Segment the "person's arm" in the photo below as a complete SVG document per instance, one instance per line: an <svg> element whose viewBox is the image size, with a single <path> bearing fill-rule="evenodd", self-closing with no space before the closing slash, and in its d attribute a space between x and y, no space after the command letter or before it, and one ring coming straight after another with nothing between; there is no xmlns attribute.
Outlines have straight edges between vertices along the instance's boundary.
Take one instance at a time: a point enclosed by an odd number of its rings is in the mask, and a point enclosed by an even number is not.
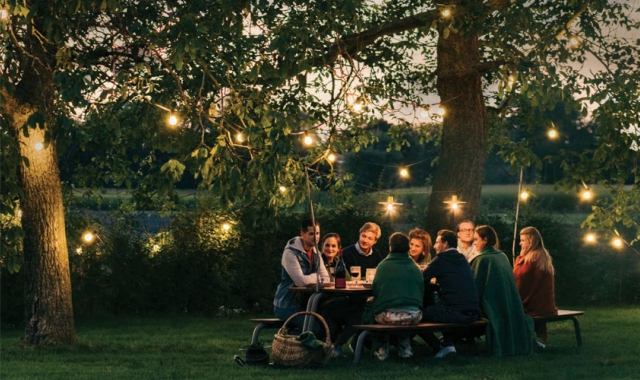
<svg viewBox="0 0 640 380"><path fill-rule="evenodd" d="M304 286L316 283L316 273L314 272L308 275L304 274L301 267L296 254L291 250L286 250L283 254L281 263L283 267L292 279L296 286ZM320 266L324 267L323 265Z"/></svg>
<svg viewBox="0 0 640 380"><path fill-rule="evenodd" d="M317 254L316 258L319 258L320 261L318 267L318 272L320 279L321 283L329 283L330 281L330 277L321 255Z"/></svg>
<svg viewBox="0 0 640 380"><path fill-rule="evenodd" d="M437 255L428 265L426 269L422 272L423 275L423 279L424 283L430 283L431 279L435 277L436 277L436 273L438 272L439 261Z"/></svg>

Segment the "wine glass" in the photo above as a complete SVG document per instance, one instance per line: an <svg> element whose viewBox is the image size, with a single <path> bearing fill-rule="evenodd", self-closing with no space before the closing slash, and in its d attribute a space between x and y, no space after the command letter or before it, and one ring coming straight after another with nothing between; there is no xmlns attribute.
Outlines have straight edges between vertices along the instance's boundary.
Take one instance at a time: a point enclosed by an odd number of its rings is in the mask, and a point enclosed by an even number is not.
<svg viewBox="0 0 640 380"><path fill-rule="evenodd" d="M349 270L351 277L352 281L358 281L360 278L361 271L361 267L359 266L351 266Z"/></svg>

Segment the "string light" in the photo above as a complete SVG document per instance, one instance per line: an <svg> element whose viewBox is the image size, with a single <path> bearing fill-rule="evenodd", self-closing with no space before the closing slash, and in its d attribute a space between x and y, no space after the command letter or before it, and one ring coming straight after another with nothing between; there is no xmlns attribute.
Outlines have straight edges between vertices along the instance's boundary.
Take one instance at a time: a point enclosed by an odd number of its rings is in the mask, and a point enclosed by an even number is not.
<svg viewBox="0 0 640 380"><path fill-rule="evenodd" d="M81 247L77 247L75 251L77 255L78 254L79 255L83 253L81 252L83 252Z"/></svg>
<svg viewBox="0 0 640 380"><path fill-rule="evenodd" d="M42 142L36 142L34 146L35 150L39 151L43 149L44 147L44 146Z"/></svg>
<svg viewBox="0 0 640 380"><path fill-rule="evenodd" d="M448 18L451 17L452 13L450 9L448 8L444 8L441 12L441 16L444 18Z"/></svg>
<svg viewBox="0 0 640 380"><path fill-rule="evenodd" d="M526 189L520 193L520 199L523 201L527 201L531 194L529 189Z"/></svg>
<svg viewBox="0 0 640 380"><path fill-rule="evenodd" d="M229 223L224 223L222 226L223 230L225 231L229 231L231 227Z"/></svg>
<svg viewBox="0 0 640 380"><path fill-rule="evenodd" d="M585 236L585 241L590 244L592 244L596 242L597 240L597 238L595 234L593 233L587 233Z"/></svg>
<svg viewBox="0 0 640 380"><path fill-rule="evenodd" d="M582 43L579 37L574 35L570 37L569 36L568 43L570 48L572 49L576 49L580 47Z"/></svg>
<svg viewBox="0 0 640 380"><path fill-rule="evenodd" d="M400 169L399 174L402 178L407 178L409 176L409 172L407 168L405 167L404 167Z"/></svg>
<svg viewBox="0 0 640 380"><path fill-rule="evenodd" d="M286 192L287 188L284 186L279 186L279 191L282 193Z"/></svg>
<svg viewBox="0 0 640 380"><path fill-rule="evenodd" d="M612 240L612 245L616 248L622 248L623 244L622 238L616 237Z"/></svg>
<svg viewBox="0 0 640 380"><path fill-rule="evenodd" d="M18 210L17 212L17 216L20 218L22 217L23 213L23 211L22 210Z"/></svg>
<svg viewBox="0 0 640 380"><path fill-rule="evenodd" d="M584 190L581 194L581 198L586 201L591 200L593 196L591 190L587 189L588 190Z"/></svg>
<svg viewBox="0 0 640 380"><path fill-rule="evenodd" d="M236 134L236 141L240 143L244 142L244 137L242 133L240 132Z"/></svg>
<svg viewBox="0 0 640 380"><path fill-rule="evenodd" d="M178 123L178 117L173 114L171 114L168 119L168 124L173 127L174 125L175 127Z"/></svg>
<svg viewBox="0 0 640 380"><path fill-rule="evenodd" d="M90 243L94 240L95 236L93 233L89 232L88 232L83 235L83 239L86 243Z"/></svg>
<svg viewBox="0 0 640 380"><path fill-rule="evenodd" d="M355 101L352 106L353 111L357 113L358 113L362 112L365 106L366 102L365 98L363 96L359 96Z"/></svg>
<svg viewBox="0 0 640 380"><path fill-rule="evenodd" d="M446 112L444 108L442 107L440 107L437 112L439 114L437 115L444 116Z"/></svg>
<svg viewBox="0 0 640 380"><path fill-rule="evenodd" d="M335 154L331 153L327 156L327 160L332 163L335 162L336 158Z"/></svg>
<svg viewBox="0 0 640 380"><path fill-rule="evenodd" d="M303 139L303 142L305 146L309 146L313 145L313 138L311 136L307 135L305 135Z"/></svg>
<svg viewBox="0 0 640 380"><path fill-rule="evenodd" d="M548 130L547 134L550 139L556 139L558 136L559 135L557 130L554 128L552 128Z"/></svg>

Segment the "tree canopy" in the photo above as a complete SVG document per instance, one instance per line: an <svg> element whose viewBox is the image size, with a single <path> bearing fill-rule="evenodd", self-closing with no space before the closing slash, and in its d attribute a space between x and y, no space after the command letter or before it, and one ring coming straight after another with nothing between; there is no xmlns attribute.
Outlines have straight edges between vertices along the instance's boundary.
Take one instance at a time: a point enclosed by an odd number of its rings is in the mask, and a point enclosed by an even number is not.
<svg viewBox="0 0 640 380"><path fill-rule="evenodd" d="M365 126L382 117L389 122L392 149L402 146L407 131L417 129L425 142L440 138L438 164L425 223L427 230L441 228L447 219L443 201L454 195L467 202L462 217L472 219L477 215L486 154L494 146L515 170L543 159L531 151L539 136L556 121L553 112L561 102L567 113L579 111L590 124L597 145L578 153L560 150L553 159L561 161L566 175L559 183L568 189L595 183L605 186L614 197L597 203L585 227L630 228L629 241L640 236L637 217L640 204L637 170L640 101L637 41L628 36L638 30L638 12L627 2L600 0L444 0L439 2L394 0L298 1L254 1L1 0L2 99L2 214L13 215L21 208L27 283L45 281L64 293L68 283L59 165L82 151L86 159L69 182L88 188L109 184L136 188L136 201L171 208L175 203L174 184L189 174L227 203L260 202L274 208L299 203L306 198L306 172L310 172L314 185L327 184L336 192L350 176L328 161L329 155L357 151L377 140ZM27 342L73 341L71 329L56 338L40 330L37 320L54 317L40 314L34 308L66 303L64 320L71 321L69 296L47 304L41 297L42 286L27 291ZM435 129L422 115L425 109L446 111ZM525 130L531 138L513 142L514 129ZM316 139L313 148L302 148L302 139L307 135ZM38 274L53 263L58 268L43 280ZM175 114L178 126L169 129L165 120Z"/></svg>

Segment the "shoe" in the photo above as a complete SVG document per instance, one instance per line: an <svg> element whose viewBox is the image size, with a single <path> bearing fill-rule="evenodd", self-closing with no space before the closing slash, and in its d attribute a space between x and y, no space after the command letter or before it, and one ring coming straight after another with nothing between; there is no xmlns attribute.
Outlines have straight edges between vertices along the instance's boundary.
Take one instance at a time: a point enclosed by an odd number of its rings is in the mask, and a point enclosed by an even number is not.
<svg viewBox="0 0 640 380"><path fill-rule="evenodd" d="M540 349L545 349L546 347L546 346L543 342L536 340L535 339L536 347Z"/></svg>
<svg viewBox="0 0 640 380"><path fill-rule="evenodd" d="M403 347L405 348L398 347L398 355L400 358L407 359L412 357L413 355L412 349L409 347Z"/></svg>
<svg viewBox="0 0 640 380"><path fill-rule="evenodd" d="M453 355L457 353L455 347L456 346L451 345L449 346L445 346L441 347L437 354L435 356L436 359L442 359L451 355Z"/></svg>
<svg viewBox="0 0 640 380"><path fill-rule="evenodd" d="M389 355L388 352L388 348L384 346L380 347L374 352L374 355L378 360L383 361L387 359Z"/></svg>
<svg viewBox="0 0 640 380"><path fill-rule="evenodd" d="M339 357L343 357L345 356L342 351L342 348L339 346L335 346L337 347L334 347L331 353L331 357L335 358Z"/></svg>

